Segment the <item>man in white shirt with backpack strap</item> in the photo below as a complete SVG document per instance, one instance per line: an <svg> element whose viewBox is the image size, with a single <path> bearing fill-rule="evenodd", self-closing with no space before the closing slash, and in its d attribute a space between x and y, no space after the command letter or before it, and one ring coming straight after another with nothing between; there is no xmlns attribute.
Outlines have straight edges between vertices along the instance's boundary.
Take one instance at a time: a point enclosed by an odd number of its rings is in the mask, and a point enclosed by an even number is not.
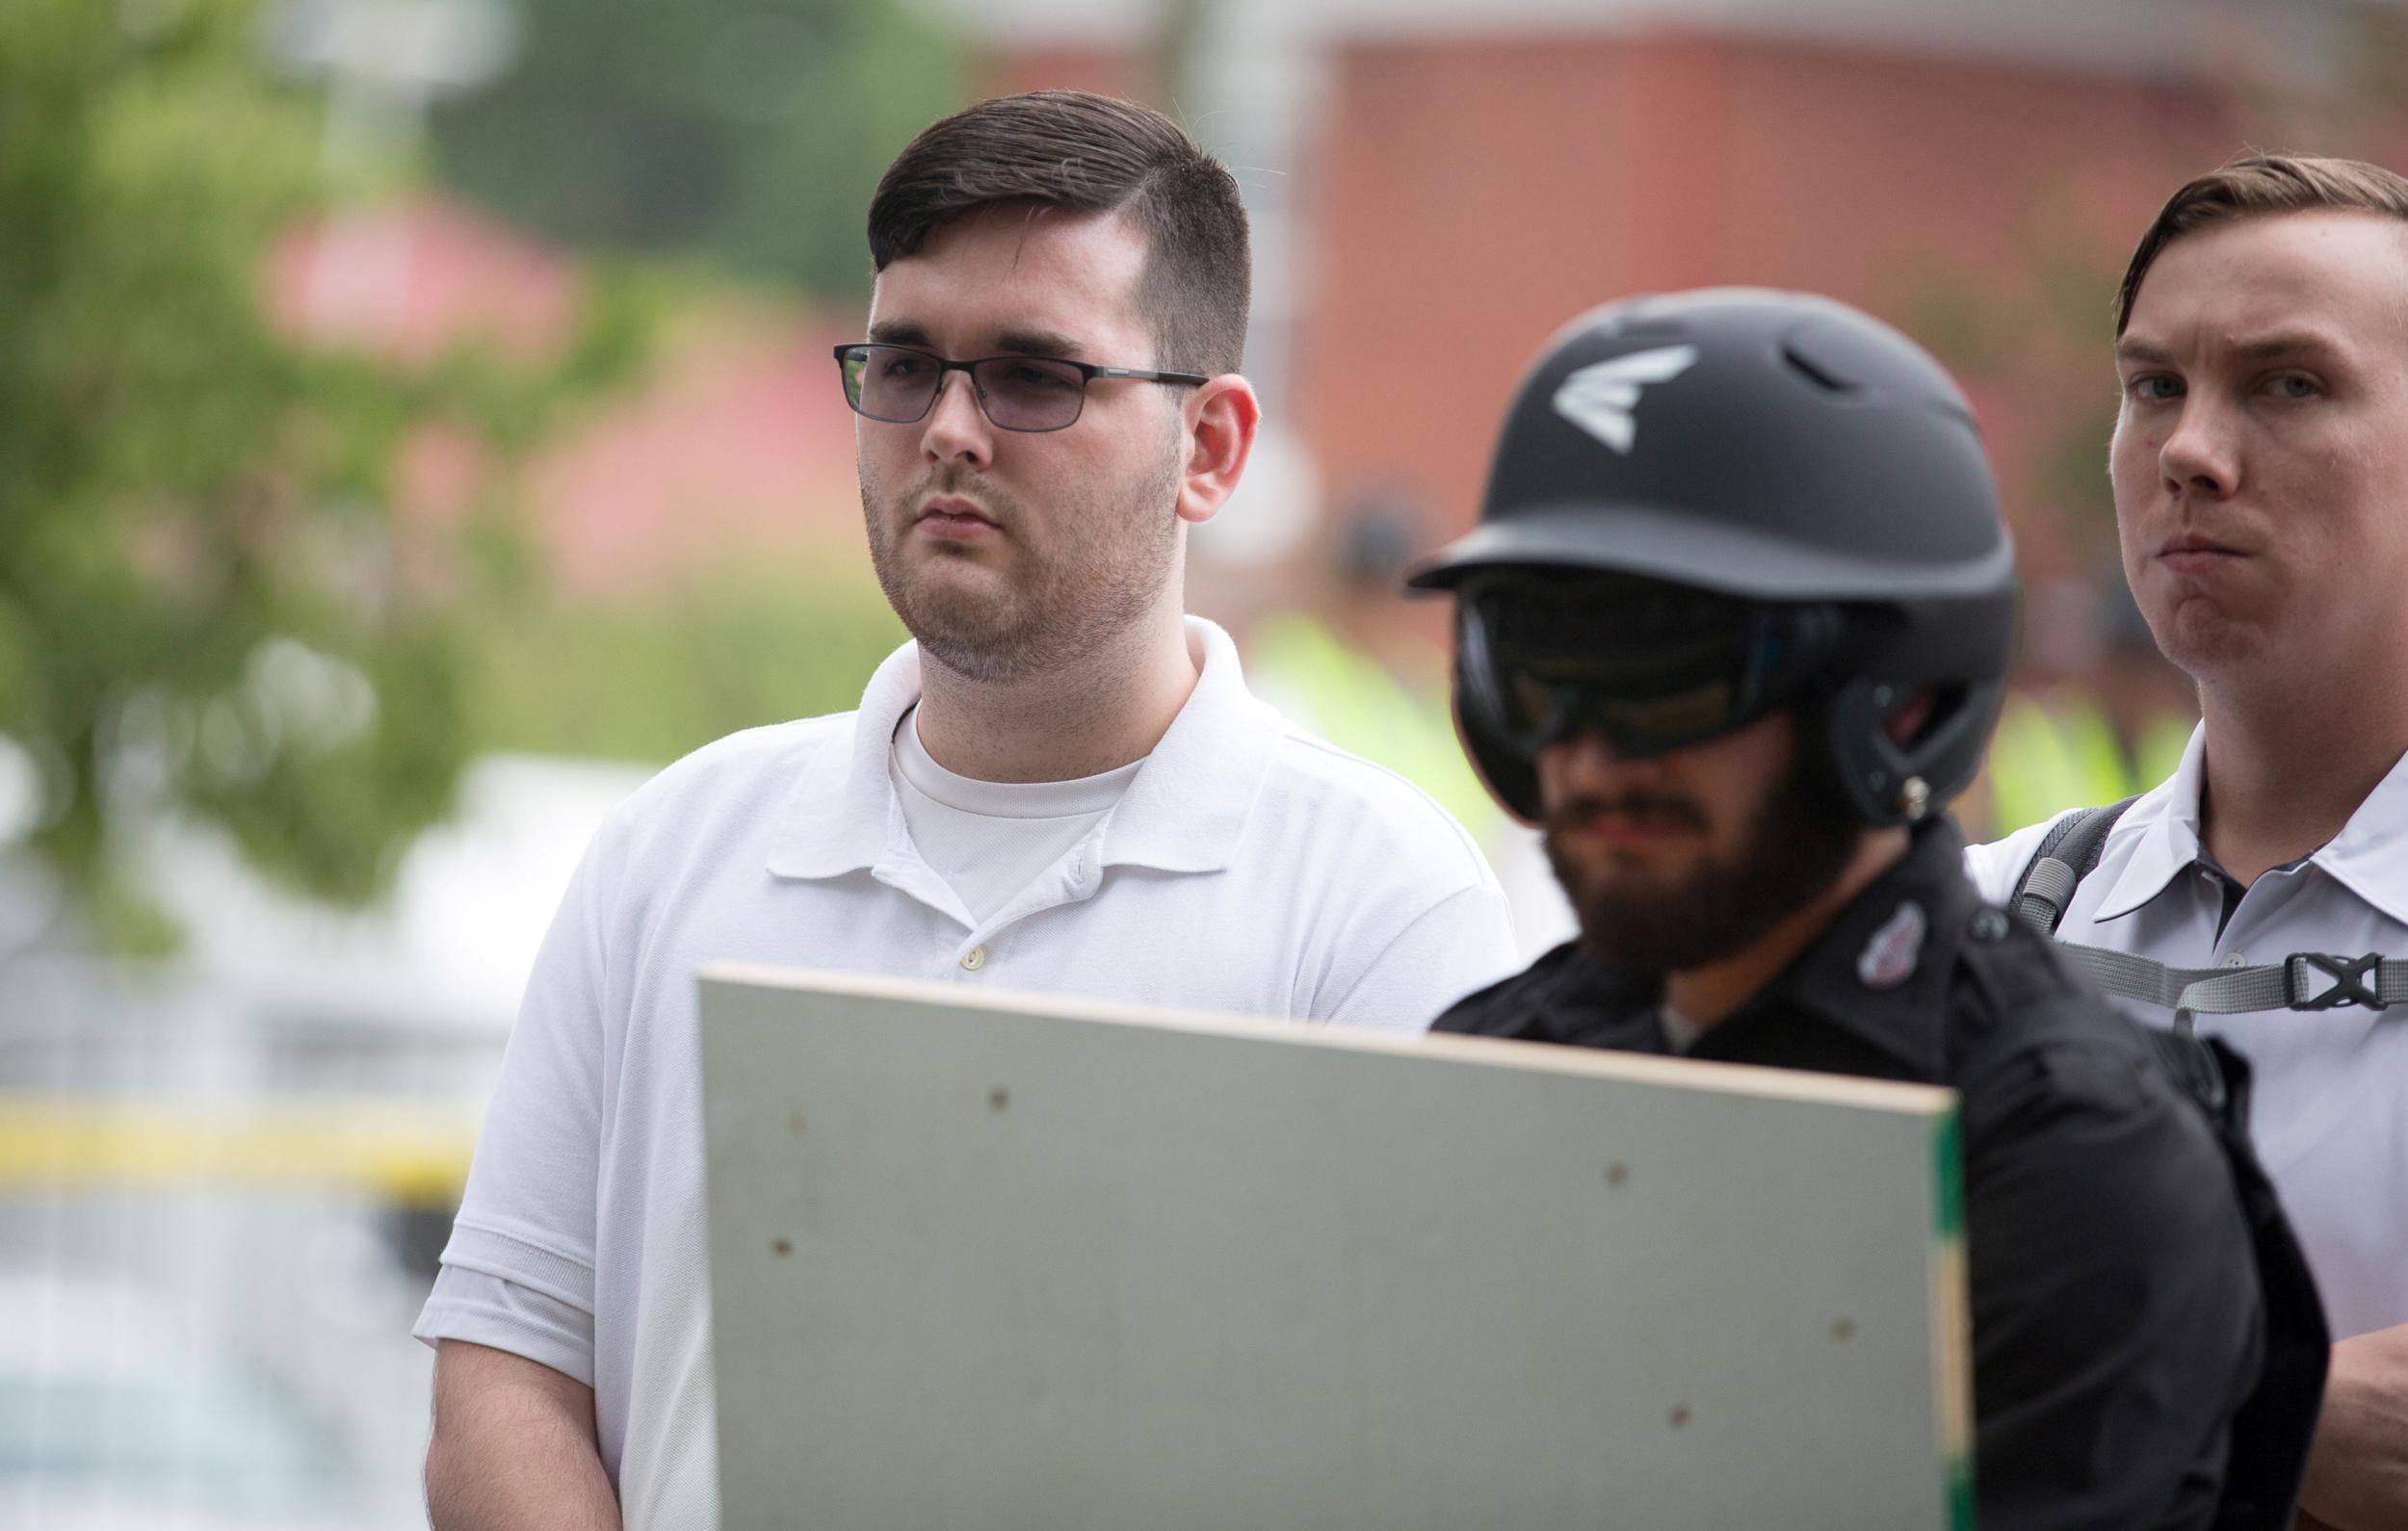
<svg viewBox="0 0 2408 1531"><path fill-rule="evenodd" d="M2363 1531L2408 1525L2408 179L2357 162L2252 155L2187 184L2171 198L2136 248L2118 298L2116 363L2123 389L2109 462L2126 576L2162 651L2198 683L2203 721L2174 777L2136 799L2066 816L1968 852L1969 870L1984 895L2055 932L2072 958L2139 1021L2219 1040L2248 1062L2251 1133L2309 1258L2336 1345L2302 1505L2302 1524Z"/></svg>

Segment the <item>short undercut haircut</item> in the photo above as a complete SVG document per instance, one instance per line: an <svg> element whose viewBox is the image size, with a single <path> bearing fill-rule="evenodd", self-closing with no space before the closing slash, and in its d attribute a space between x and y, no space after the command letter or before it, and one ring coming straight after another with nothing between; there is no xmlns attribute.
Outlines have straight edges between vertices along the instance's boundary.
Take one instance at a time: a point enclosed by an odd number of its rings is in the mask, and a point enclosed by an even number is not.
<svg viewBox="0 0 2408 1531"><path fill-rule="evenodd" d="M867 234L876 272L916 252L936 227L974 211L1001 203L1122 214L1141 231L1149 247L1135 300L1154 330L1157 369L1218 376L1241 368L1250 299L1250 250L1246 217L1234 176L1165 116L1138 104L1085 92L1049 91L990 99L942 119L922 132L891 164L871 200Z"/></svg>
<svg viewBox="0 0 2408 1531"><path fill-rule="evenodd" d="M2239 157L2180 188L2165 203L2134 249L2116 298L2115 335L2124 335L2140 285L2159 255L2170 243L2204 226L2253 217L2311 211L2360 211L2390 217L2408 226L2408 178L2372 164L2342 158L2252 154Z"/></svg>

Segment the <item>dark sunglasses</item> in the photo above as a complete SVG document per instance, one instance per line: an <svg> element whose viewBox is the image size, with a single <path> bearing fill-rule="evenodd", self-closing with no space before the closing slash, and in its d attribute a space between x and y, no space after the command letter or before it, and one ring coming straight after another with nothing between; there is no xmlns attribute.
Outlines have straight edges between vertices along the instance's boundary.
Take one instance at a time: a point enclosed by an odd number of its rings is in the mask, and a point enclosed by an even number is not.
<svg viewBox="0 0 2408 1531"><path fill-rule="evenodd" d="M997 428L1039 433L1065 428L1081 416L1086 385L1098 377L1186 385L1202 384L1210 379L1200 375L1101 366L1051 357L1005 355L955 361L916 348L880 344L851 344L834 347L847 402L860 416L887 423L907 424L924 420L933 405L947 372L967 372L980 408Z"/></svg>
<svg viewBox="0 0 2408 1531"><path fill-rule="evenodd" d="M1491 735L1531 760L1546 747L1593 731L1626 758L1655 757L1733 732L1797 699L1838 661L1847 629L1841 609L1832 605L1756 603L1635 576L1519 572L1466 582L1457 601L1457 671L1463 705Z"/></svg>

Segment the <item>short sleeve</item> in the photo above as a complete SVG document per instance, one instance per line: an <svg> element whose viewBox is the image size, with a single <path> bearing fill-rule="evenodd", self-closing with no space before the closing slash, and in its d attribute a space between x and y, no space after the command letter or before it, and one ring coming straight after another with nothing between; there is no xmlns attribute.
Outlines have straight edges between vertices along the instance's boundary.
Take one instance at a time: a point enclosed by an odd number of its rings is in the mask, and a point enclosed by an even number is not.
<svg viewBox="0 0 2408 1531"><path fill-rule="evenodd" d="M593 1316L589 1310L493 1274L462 1264L446 1263L438 1273L434 1288L413 1333L430 1346L446 1337L487 1346L534 1360L590 1388L593 1384Z"/></svg>
<svg viewBox="0 0 2408 1531"><path fill-rule="evenodd" d="M413 1332L428 1344L454 1337L519 1354L590 1385L592 1375L596 1207L603 1101L607 974L603 934L614 861L607 826L580 866L539 950L474 1154L470 1174L435 1285Z"/></svg>
<svg viewBox="0 0 2408 1531"><path fill-rule="evenodd" d="M1484 877L1451 894L1416 917L1364 966L1358 975L1317 1019L1335 1025L1418 1034L1463 997L1489 986L1515 970L1517 950L1505 899L1492 879Z"/></svg>
<svg viewBox="0 0 2408 1531"><path fill-rule="evenodd" d="M1967 847L1964 858L1966 874L1985 902L1994 905L2005 905L2047 833L2057 820L2053 819L2026 827L2000 841Z"/></svg>

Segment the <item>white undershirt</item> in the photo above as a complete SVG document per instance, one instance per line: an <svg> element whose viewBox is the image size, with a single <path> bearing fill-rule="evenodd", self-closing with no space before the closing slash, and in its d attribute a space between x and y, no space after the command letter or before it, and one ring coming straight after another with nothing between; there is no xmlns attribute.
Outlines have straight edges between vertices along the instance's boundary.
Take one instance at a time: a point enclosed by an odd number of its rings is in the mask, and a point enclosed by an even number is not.
<svg viewBox="0 0 2408 1531"><path fill-rule="evenodd" d="M1707 1028L1689 1021L1666 1002L1659 1005L1660 1018L1671 1051L1677 1054L1686 1055L1691 1051Z"/></svg>
<svg viewBox="0 0 2408 1531"><path fill-rule="evenodd" d="M1059 782L997 783L961 776L937 764L920 741L915 706L897 726L889 768L913 843L921 858L952 887L977 923L983 923L1037 877L1051 869L1112 811L1143 760L1096 775Z"/></svg>

